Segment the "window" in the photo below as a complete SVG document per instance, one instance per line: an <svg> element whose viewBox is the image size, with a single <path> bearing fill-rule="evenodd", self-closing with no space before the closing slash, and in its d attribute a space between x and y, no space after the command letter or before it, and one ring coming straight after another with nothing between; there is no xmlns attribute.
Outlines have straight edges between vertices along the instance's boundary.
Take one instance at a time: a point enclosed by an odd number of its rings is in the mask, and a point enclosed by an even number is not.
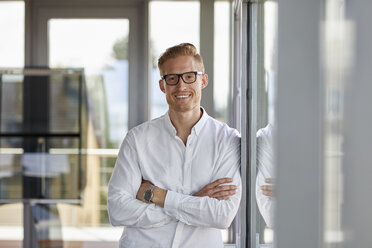
<svg viewBox="0 0 372 248"><path fill-rule="evenodd" d="M49 59L51 67L75 67L84 68L85 80L87 92L88 113L87 136L87 149L86 186L84 192L84 204L80 207L73 206L66 204L59 204L58 207L63 225L64 239L72 241L78 239L74 234L73 230L78 227L83 227L84 231L96 233L96 238L80 241L109 242L115 243L119 239L122 228L116 228L110 227L107 211L107 187L116 159L118 149L128 129L128 98L129 62L128 58L129 40L129 19L50 19L49 24Z"/></svg>
<svg viewBox="0 0 372 248"><path fill-rule="evenodd" d="M23 67L25 54L24 50L25 42L24 44L25 36L24 28L25 18L25 5L23 1L0 1L0 27L2 40L0 38L0 67ZM17 245L21 245L23 238L23 232L22 228L23 224L23 205L20 203L13 203L11 204L2 204L0 207L0 246L3 246L6 242L6 246ZM3 145L0 145L0 193L0 200L8 197L19 198L19 187L14 186L18 183L17 179L11 190L10 195L4 195L4 190L7 186L3 179L8 177L10 173L16 173L20 171L10 171L8 166L14 158L20 158L19 149L8 150L4 149ZM11 112L16 116L19 116L19 109L12 108ZM4 107L5 103L3 99L0 106ZM0 88L2 86L0 82Z"/></svg>
<svg viewBox="0 0 372 248"><path fill-rule="evenodd" d="M166 48L182 43L188 42L194 44L199 51L199 38L200 16L200 6L199 2L189 1L150 1L150 35L151 57L152 60L150 89L151 93L151 119L161 116L167 112L168 108L164 93L159 88L160 73L157 67L157 61L162 52L164 52Z"/></svg>
<svg viewBox="0 0 372 248"><path fill-rule="evenodd" d="M0 40L0 67L24 67L24 44L25 36L24 32L25 12L24 1L0 1L0 28L2 37L7 37Z"/></svg>
<svg viewBox="0 0 372 248"><path fill-rule="evenodd" d="M231 85L231 53L230 55L231 47L231 20L231 3L227 1L216 1L214 5L214 76L213 89L215 118L229 124L229 111L230 107L229 101L231 101L230 93Z"/></svg>

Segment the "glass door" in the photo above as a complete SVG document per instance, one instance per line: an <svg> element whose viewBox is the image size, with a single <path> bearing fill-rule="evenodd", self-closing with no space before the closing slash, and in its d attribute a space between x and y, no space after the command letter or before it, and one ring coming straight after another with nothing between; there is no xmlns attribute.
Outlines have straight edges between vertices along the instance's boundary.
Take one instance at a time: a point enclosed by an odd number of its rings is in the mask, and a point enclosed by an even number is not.
<svg viewBox="0 0 372 248"><path fill-rule="evenodd" d="M146 52L146 39L147 27L145 21L138 18L139 14L146 12L145 5L126 6L125 4L108 4L104 7L92 4L83 8L69 5L61 6L46 5L37 6L32 11L33 16L37 16L35 29L40 31L30 39L31 57L26 59L33 67L38 66L54 68L80 68L84 70L83 80L85 88L87 110L85 124L85 144L81 152L86 162L86 166L82 170L81 183L83 187L80 204L74 204L64 201L57 201L42 204L52 206L53 212L59 218L62 243L59 247L117 247L123 228L114 228L109 223L106 204L107 200L107 185L113 169L119 147L128 130L132 127L147 120L147 70L139 74L139 65L147 65ZM24 210L24 222L31 222L35 215L32 204ZM25 225L24 246L30 240L35 239L35 233L31 231L32 227ZM56 148L48 152L59 154L68 154L76 152L71 149ZM54 228L51 223L49 229Z"/></svg>
<svg viewBox="0 0 372 248"><path fill-rule="evenodd" d="M87 148L85 152L87 160L85 175L86 184L82 195L83 200L80 206L68 204L58 204L62 228L63 239L71 244L83 241L96 244L104 242L114 243L120 238L121 228L110 228L107 212L107 185L113 169L120 144L128 129L128 89L129 71L128 50L130 21L124 18L112 19L101 19L50 19L48 24L49 56L49 66L53 68L61 68L78 67L84 69L88 110L87 131ZM75 234L79 232L96 234L83 240ZM70 152L61 150L54 152L63 153Z"/></svg>

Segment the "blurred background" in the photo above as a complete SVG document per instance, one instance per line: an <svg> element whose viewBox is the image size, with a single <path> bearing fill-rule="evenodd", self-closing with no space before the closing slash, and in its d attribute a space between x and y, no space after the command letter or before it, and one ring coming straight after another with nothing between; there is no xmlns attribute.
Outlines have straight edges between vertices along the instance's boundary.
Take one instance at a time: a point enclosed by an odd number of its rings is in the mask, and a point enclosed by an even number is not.
<svg viewBox="0 0 372 248"><path fill-rule="evenodd" d="M201 53L209 79L208 87L203 90L202 105L210 115L241 131L243 196L240 210L231 227L222 231L225 247L269 247L298 248L371 247L372 237L369 233L372 213L369 185L372 168L371 164L372 116L369 100L372 89L370 65L372 37L370 30L372 4L371 0L202 0L198 1L116 0L0 0L0 247L61 247L117 247L123 228L110 226L107 211L107 187L121 142L129 129L143 122L163 115L167 110L165 97L158 87L160 77L156 60L166 48L184 42L193 43ZM263 196L260 187L265 178L273 178L274 196Z"/></svg>

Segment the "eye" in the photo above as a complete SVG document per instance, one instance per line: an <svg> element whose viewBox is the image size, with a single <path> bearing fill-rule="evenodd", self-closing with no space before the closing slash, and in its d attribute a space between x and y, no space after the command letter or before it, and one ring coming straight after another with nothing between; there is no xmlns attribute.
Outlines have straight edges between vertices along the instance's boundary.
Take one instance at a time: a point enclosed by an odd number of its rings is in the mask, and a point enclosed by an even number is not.
<svg viewBox="0 0 372 248"><path fill-rule="evenodd" d="M167 75L166 78L167 81L172 81L170 82L175 81L176 81L178 77L176 76L178 75L171 74L169 75Z"/></svg>
<svg viewBox="0 0 372 248"><path fill-rule="evenodd" d="M184 78L189 81L194 79L195 76L194 73L186 73L185 75L184 73Z"/></svg>

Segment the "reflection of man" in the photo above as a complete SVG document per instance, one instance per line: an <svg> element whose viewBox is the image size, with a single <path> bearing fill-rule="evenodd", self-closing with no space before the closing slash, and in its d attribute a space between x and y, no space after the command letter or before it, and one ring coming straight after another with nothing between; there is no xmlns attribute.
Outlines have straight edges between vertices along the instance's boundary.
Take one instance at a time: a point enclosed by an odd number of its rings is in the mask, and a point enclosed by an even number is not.
<svg viewBox="0 0 372 248"><path fill-rule="evenodd" d="M208 76L204 72L202 59L193 45L185 43L169 48L159 59L158 64L162 78L159 82L160 89L165 93L169 109L168 113L159 118L147 122L136 127L129 131L121 146L116 164L109 184L108 207L110 221L114 226L126 226L120 241L120 247L223 247L220 229L229 227L238 209L241 195L241 184L239 171L240 161L240 138L237 131L210 117L200 105L202 89L208 85Z"/></svg>
<svg viewBox="0 0 372 248"><path fill-rule="evenodd" d="M273 196L273 187L274 169L274 157L273 144L274 128L272 124L268 124L265 128L258 130L257 135L257 165L258 171L256 181L256 198L259 210L265 221L268 227L272 228L274 224L274 212L275 202Z"/></svg>

